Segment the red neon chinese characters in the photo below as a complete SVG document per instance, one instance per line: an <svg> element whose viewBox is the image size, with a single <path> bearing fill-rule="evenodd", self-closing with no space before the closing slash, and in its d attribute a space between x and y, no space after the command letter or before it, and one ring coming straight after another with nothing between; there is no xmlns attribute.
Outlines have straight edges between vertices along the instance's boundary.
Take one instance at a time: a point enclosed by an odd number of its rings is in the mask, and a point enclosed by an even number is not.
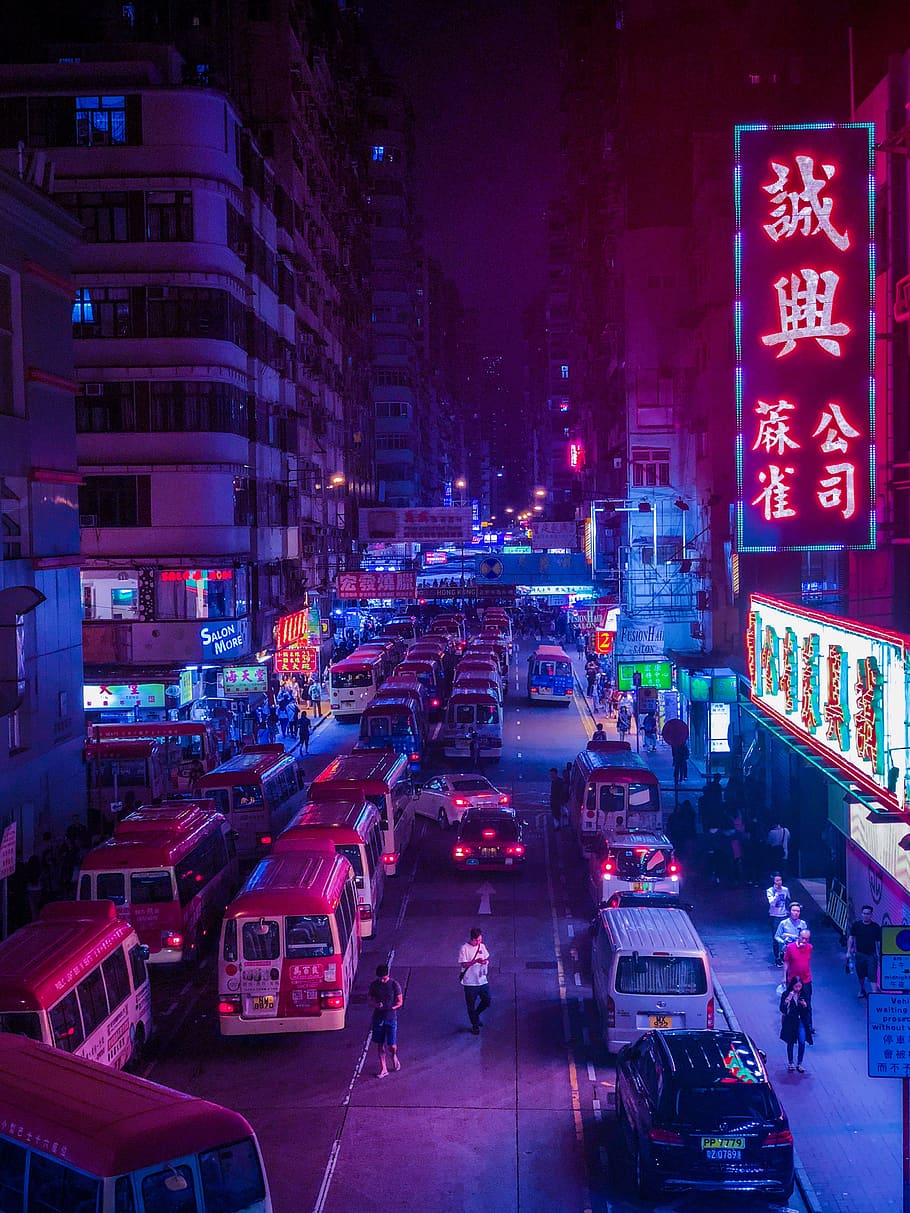
<svg viewBox="0 0 910 1213"><path fill-rule="evenodd" d="M857 663L857 680L855 687L857 697L856 718L856 750L859 758L870 763L874 770L879 770L879 751L878 702L880 695L880 675L874 658L861 658Z"/></svg>

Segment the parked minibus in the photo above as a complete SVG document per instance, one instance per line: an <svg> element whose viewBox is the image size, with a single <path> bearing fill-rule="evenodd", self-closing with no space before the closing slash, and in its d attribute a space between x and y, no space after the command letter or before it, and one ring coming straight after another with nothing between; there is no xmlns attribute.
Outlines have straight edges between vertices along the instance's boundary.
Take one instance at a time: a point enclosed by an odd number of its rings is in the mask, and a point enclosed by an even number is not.
<svg viewBox="0 0 910 1213"><path fill-rule="evenodd" d="M119 1069L141 1052L152 1033L151 997L146 962L147 951L131 925L120 920L111 901L87 903L58 902L45 905L37 920L19 929L0 944L0 1032L21 1035Z"/></svg>
<svg viewBox="0 0 910 1213"><path fill-rule="evenodd" d="M361 947L355 875L350 863L326 842L289 841L284 849L261 860L225 914L219 947L218 1010L221 1036L336 1030L344 1028Z"/></svg>
<svg viewBox="0 0 910 1213"><path fill-rule="evenodd" d="M560 647L552 645L540 645L528 660L527 692L530 702L571 703L574 691L573 672L570 658Z"/></svg>
<svg viewBox="0 0 910 1213"><path fill-rule="evenodd" d="M410 650L404 661L398 664L394 673L395 678L406 675L412 675L420 680L426 688L428 696L428 705L430 717L437 717L442 714L445 697L445 683L442 665L439 659L431 656L421 657L412 657Z"/></svg>
<svg viewBox="0 0 910 1213"><path fill-rule="evenodd" d="M440 733L440 740L445 757L462 758L471 757L471 735L475 732L479 738L479 757L497 761L501 758L503 737L502 709L498 697L490 692L462 689L456 684L447 706L445 718Z"/></svg>
<svg viewBox="0 0 910 1213"><path fill-rule="evenodd" d="M150 740L88 742L84 748L88 786L88 809L95 821L110 822L117 813L140 804L160 799L169 793L170 789L161 748L158 743Z"/></svg>
<svg viewBox="0 0 910 1213"><path fill-rule="evenodd" d="M569 789L569 810L583 853L587 854L597 848L599 837L610 841L634 830L657 831L661 829L661 811L658 778L639 755L630 751L589 749L582 751L577 755L571 771Z"/></svg>
<svg viewBox="0 0 910 1213"><path fill-rule="evenodd" d="M715 1005L710 963L706 949L689 918L682 909L639 907L602 909L598 915L592 949L593 991L601 1022L603 1038L608 1051L614 1052L637 1039L645 1031L656 1029L706 1029L714 1027Z"/></svg>
<svg viewBox="0 0 910 1213"><path fill-rule="evenodd" d="M318 775L310 786L308 794L310 802L364 799L379 809L383 836L383 863L387 877L396 875L401 858L412 838L415 816L414 790L411 775L409 756L387 749L351 753L337 757Z"/></svg>
<svg viewBox="0 0 910 1213"><path fill-rule="evenodd" d="M508 643L510 654L513 648L513 631L511 621L506 613L493 608L486 610L483 614L481 630L481 636L485 635L488 631L497 633Z"/></svg>
<svg viewBox="0 0 910 1213"><path fill-rule="evenodd" d="M493 677L498 683L501 694L505 695L505 681L498 662L494 656L485 656L476 654L463 658L458 664L455 671L455 681L469 674Z"/></svg>
<svg viewBox="0 0 910 1213"><path fill-rule="evenodd" d="M501 705L504 691L502 683L490 672L469 669L457 676L453 688L453 693L458 690L465 691L479 691L493 695Z"/></svg>
<svg viewBox="0 0 910 1213"><path fill-rule="evenodd" d="M392 637L384 637L363 644L355 652L359 655L377 655L381 658L383 665L383 678L390 676L398 662L403 659L407 648L404 642Z"/></svg>
<svg viewBox="0 0 910 1213"><path fill-rule="evenodd" d="M429 657L440 662L444 678L450 681L459 652L456 647L453 639L443 632L434 634L426 634L415 644L409 647L405 660L417 660Z"/></svg>
<svg viewBox="0 0 910 1213"><path fill-rule="evenodd" d="M239 886L239 868L233 832L226 818L215 809L213 800L167 802L155 807L144 806L116 824L113 837L88 852L82 859L76 894L80 902L112 900L119 917L132 924L149 953L149 963L170 964L196 960L208 939L217 935L224 909Z"/></svg>
<svg viewBox="0 0 910 1213"><path fill-rule="evenodd" d="M416 700L420 706L424 721L425 732L430 712L430 696L425 683L420 680L415 673L402 672L402 668L400 664L383 686L377 696L378 701L397 696L408 696Z"/></svg>
<svg viewBox="0 0 910 1213"><path fill-rule="evenodd" d="M215 808L226 817L236 835L237 855L242 860L262 855L296 810L304 802L296 760L279 745L246 746L241 753L200 778L197 782L197 796L214 800Z"/></svg>
<svg viewBox="0 0 910 1213"><path fill-rule="evenodd" d="M3 1208L11 1213L214 1213L273 1213L259 1146L250 1126L242 1116L218 1105L21 1038L0 1036L0 1144Z"/></svg>
<svg viewBox="0 0 910 1213"><path fill-rule="evenodd" d="M278 854L302 845L332 843L337 853L347 858L353 869L356 881L361 934L366 938L375 934L375 923L384 890L383 840L380 813L376 806L362 799L309 802L293 819L276 841L273 853Z"/></svg>
<svg viewBox="0 0 910 1213"><path fill-rule="evenodd" d="M426 743L426 726L424 716L419 702L410 696L391 696L379 698L367 707L361 715L359 739L354 748L359 751L373 749L392 749L400 753L408 755L412 770L419 770Z"/></svg>
<svg viewBox="0 0 910 1213"><path fill-rule="evenodd" d="M330 666L328 673L330 708L333 715L338 719L352 719L358 716L376 694L386 674L387 662L382 654L374 652L363 653L358 649L352 654Z"/></svg>
<svg viewBox="0 0 910 1213"><path fill-rule="evenodd" d="M388 635L408 643L417 640L417 630L415 620L408 616L392 618L381 626L380 636Z"/></svg>
<svg viewBox="0 0 910 1213"><path fill-rule="evenodd" d="M616 892L663 893L678 896L680 891L681 871L671 843L665 834L654 831L634 831L612 835L609 840L603 838L597 848L588 856L589 887L595 906L599 906Z"/></svg>
<svg viewBox="0 0 910 1213"><path fill-rule="evenodd" d="M437 634L442 634L450 637L458 650L463 650L466 640L464 620L452 616L437 616L431 623L425 637Z"/></svg>
<svg viewBox="0 0 910 1213"><path fill-rule="evenodd" d="M485 656L490 655L495 657L504 676L507 674L509 665L509 652L507 642L499 636L491 636L475 637L467 645L464 652L465 658L475 655Z"/></svg>
<svg viewBox="0 0 910 1213"><path fill-rule="evenodd" d="M88 723L87 728L87 742L124 741L155 741L159 747L172 791L190 790L200 768L204 771L212 770L219 763L219 749L215 726L212 722L191 720L169 721L155 720L121 724L104 724Z"/></svg>

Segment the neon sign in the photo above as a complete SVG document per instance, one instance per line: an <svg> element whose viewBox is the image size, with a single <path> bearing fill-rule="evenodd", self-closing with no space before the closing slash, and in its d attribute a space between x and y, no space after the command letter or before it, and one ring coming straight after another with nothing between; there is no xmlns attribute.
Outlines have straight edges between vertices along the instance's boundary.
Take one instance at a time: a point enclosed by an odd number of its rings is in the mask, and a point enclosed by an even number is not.
<svg viewBox="0 0 910 1213"><path fill-rule="evenodd" d="M752 595L746 641L750 654L751 698L795 736L832 761L884 803L894 808L910 808L910 646L910 638L782 602L762 595Z"/></svg>
<svg viewBox="0 0 910 1213"><path fill-rule="evenodd" d="M736 289L735 305L738 499L737 544L739 552L873 547L875 538L873 328L874 246L873 124L852 123L791 126L739 126L735 127Z"/></svg>

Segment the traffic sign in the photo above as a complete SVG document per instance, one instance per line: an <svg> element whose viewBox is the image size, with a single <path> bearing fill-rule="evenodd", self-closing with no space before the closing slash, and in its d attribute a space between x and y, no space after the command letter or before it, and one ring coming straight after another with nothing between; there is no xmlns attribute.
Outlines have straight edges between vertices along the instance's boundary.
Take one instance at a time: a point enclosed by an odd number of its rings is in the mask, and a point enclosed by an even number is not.
<svg viewBox="0 0 910 1213"><path fill-rule="evenodd" d="M503 566L502 562L499 558L492 556L484 557L480 562L479 569L480 576L490 580L495 580L501 578L503 571Z"/></svg>
<svg viewBox="0 0 910 1213"><path fill-rule="evenodd" d="M675 718L666 721L662 728L661 733L664 742L672 747L685 744L688 740L689 734L689 726L683 721Z"/></svg>
<svg viewBox="0 0 910 1213"><path fill-rule="evenodd" d="M910 926L882 926L881 987L885 990L895 990L906 991L910 990Z"/></svg>
<svg viewBox="0 0 910 1213"><path fill-rule="evenodd" d="M875 993L867 995L868 1021L868 1076L873 1077L884 1077L910 1079L910 1049L905 1042L910 1032L910 992Z"/></svg>

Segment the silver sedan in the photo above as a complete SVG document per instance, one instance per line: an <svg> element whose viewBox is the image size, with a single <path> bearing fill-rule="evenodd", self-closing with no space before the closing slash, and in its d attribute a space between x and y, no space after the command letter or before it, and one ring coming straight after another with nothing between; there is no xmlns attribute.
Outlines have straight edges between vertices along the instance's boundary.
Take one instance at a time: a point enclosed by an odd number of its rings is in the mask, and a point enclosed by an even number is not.
<svg viewBox="0 0 910 1213"><path fill-rule="evenodd" d="M420 783L416 792L415 808L416 814L435 819L443 829L458 825L469 808L497 808L510 806L510 796L500 791L485 778L475 773L450 773L433 777L424 783Z"/></svg>

